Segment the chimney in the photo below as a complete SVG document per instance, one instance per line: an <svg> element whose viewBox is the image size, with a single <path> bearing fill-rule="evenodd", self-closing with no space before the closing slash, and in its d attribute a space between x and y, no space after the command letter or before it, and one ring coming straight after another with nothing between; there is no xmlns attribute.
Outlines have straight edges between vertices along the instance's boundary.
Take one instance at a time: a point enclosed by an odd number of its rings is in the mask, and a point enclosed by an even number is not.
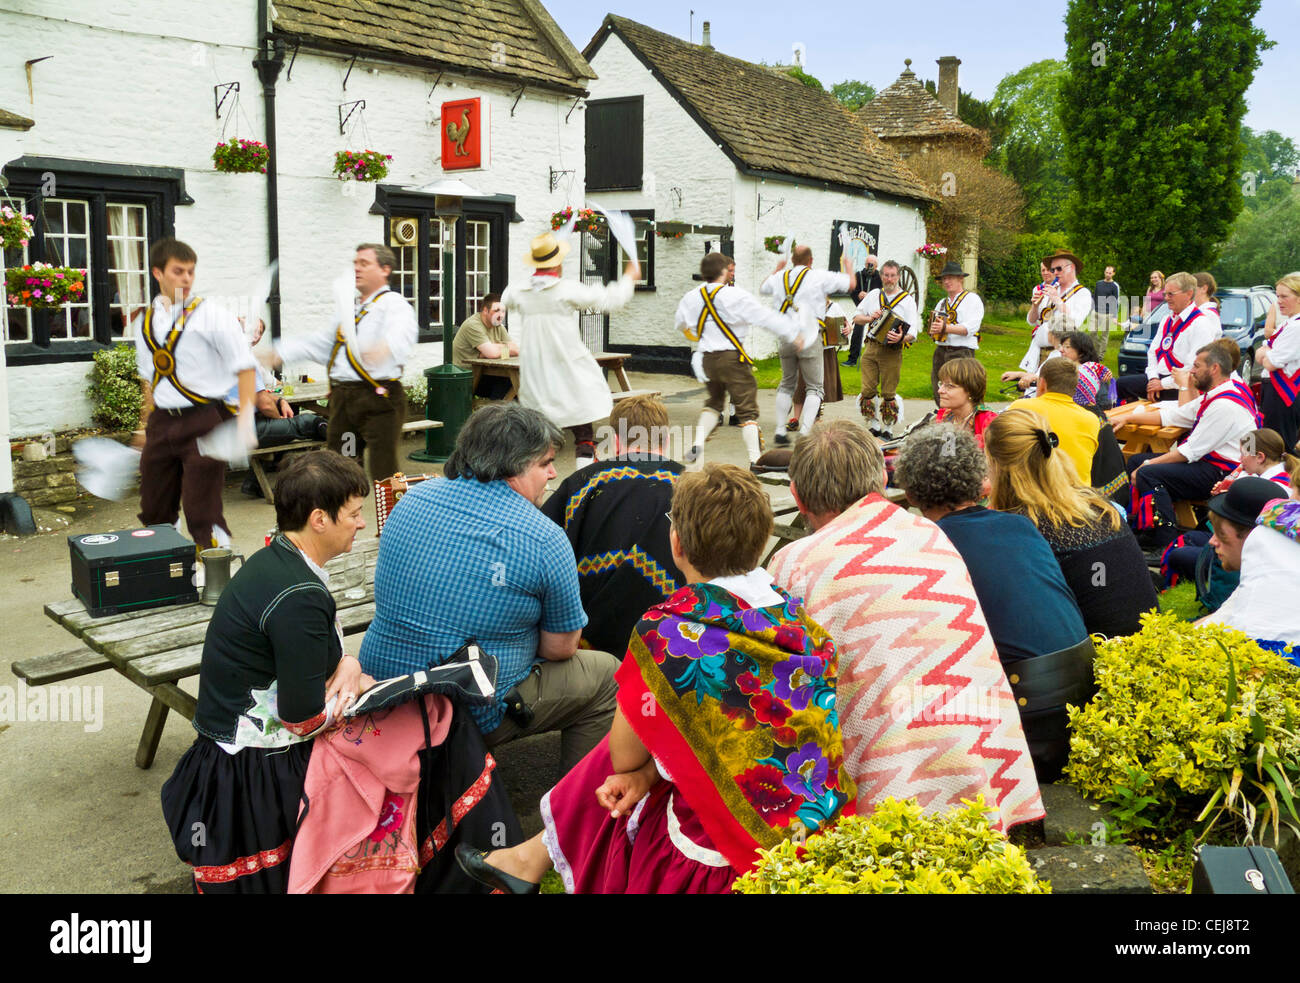
<svg viewBox="0 0 1300 983"><path fill-rule="evenodd" d="M937 60L939 67L938 93L937 97L939 102L945 106L956 116L958 109L958 67L961 63L960 59L955 56L944 56Z"/></svg>
<svg viewBox="0 0 1300 983"><path fill-rule="evenodd" d="M706 49L712 49L711 41L710 22L706 20L703 22L702 41L702 47Z"/></svg>

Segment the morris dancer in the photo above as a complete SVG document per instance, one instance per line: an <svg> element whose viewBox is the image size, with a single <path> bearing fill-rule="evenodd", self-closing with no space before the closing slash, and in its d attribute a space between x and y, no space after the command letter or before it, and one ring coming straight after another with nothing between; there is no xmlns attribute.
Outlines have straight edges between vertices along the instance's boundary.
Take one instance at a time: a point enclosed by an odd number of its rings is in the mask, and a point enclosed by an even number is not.
<svg viewBox="0 0 1300 983"><path fill-rule="evenodd" d="M1267 378L1264 382L1262 403L1265 425L1277 431L1281 435L1286 451L1294 450L1300 437L1300 368L1300 271L1286 274L1276 285L1280 321L1261 352L1260 363L1266 371Z"/></svg>
<svg viewBox="0 0 1300 983"><path fill-rule="evenodd" d="M763 306L746 290L730 284L735 265L729 256L717 252L706 255L699 268L706 285L686 292L676 310L676 325L689 340L698 341L698 349L691 362L697 377L708 386L708 397L698 422L694 444L682 457L688 465L698 462L707 438L720 421L725 397L730 396L751 465L761 456L762 446L753 362L743 347L751 326L764 327L797 352L802 348L798 321Z"/></svg>
<svg viewBox="0 0 1300 983"><path fill-rule="evenodd" d="M1235 376L1230 350L1221 344L1209 344L1197 350L1190 377L1201 395L1185 403L1164 405L1156 409L1135 412L1124 418L1127 424L1188 427L1191 431L1176 448L1163 454L1145 453L1131 456L1127 464L1133 488L1129 521L1145 548L1159 556L1178 535L1174 506L1176 500L1202 501L1208 499L1214 486L1241 463L1241 439L1260 426L1260 417L1250 389Z"/></svg>
<svg viewBox="0 0 1300 983"><path fill-rule="evenodd" d="M962 357L974 357L979 348L978 335L984 312L984 306L980 297L964 288L964 278L968 276L955 261L949 261L935 278L944 288L946 296L933 311L928 332L937 344L933 357L931 376L932 392L936 406L940 405L938 388L939 369L945 362Z"/></svg>
<svg viewBox="0 0 1300 983"><path fill-rule="evenodd" d="M781 274L787 260L783 256L772 273L759 288L762 294L782 297L779 308L783 314L793 310L802 336L808 338L813 336L813 329L827 307L827 294L850 292L854 279L847 254L840 256L841 273L812 269L813 255L809 246L796 246L791 255L792 268ZM783 376L776 397L776 418L775 444L788 445L787 420L793 405L797 379L801 374L805 384L806 398L799 422L800 434L808 433L816 419L824 393L824 362L821 344L807 344L802 348L784 341L779 350Z"/></svg>
<svg viewBox="0 0 1300 983"><path fill-rule="evenodd" d="M548 232L533 238L522 262L535 271L524 287L508 286L501 300L507 309L520 315L520 404L540 412L558 427L570 429L575 438L575 468L581 469L595 461L594 422L607 419L614 403L604 371L583 342L578 327L579 311L609 312L624 307L631 298L641 269L635 258L629 259L621 280L597 287L562 278L562 265L571 245Z"/></svg>
<svg viewBox="0 0 1300 983"><path fill-rule="evenodd" d="M858 409L874 434L892 436L891 429L900 419L901 401L897 396L903 349L913 343L918 335L920 318L916 303L910 293L899 288L900 266L895 260L889 260L880 267L881 287L867 293L858 306L852 322L856 325L876 324L888 311L903 321L903 328L892 328L884 339L868 337L861 358L862 386ZM881 413L878 425L874 402L879 384Z"/></svg>
<svg viewBox="0 0 1300 983"><path fill-rule="evenodd" d="M1054 354L1058 349L1060 340L1067 333L1081 331L1093 310L1092 293L1076 280L1082 264L1073 254L1066 251L1060 251L1042 259L1040 267L1045 279L1035 287L1026 321L1035 328L1030 347L1020 365L1020 371L1002 373L1002 382L1016 380L1020 389L1027 392L1034 388L1038 369L1043 361L1042 352L1049 347Z"/></svg>
<svg viewBox="0 0 1300 983"><path fill-rule="evenodd" d="M256 446L254 427L255 360L236 316L191 294L197 257L191 246L169 237L155 243L150 250L150 266L160 292L135 324L137 369L143 383L141 426L134 444L144 447L140 458L141 522L146 525L176 523L182 505L190 535L199 549L230 545L230 532L222 510L225 461L200 455L196 442L233 414L233 407L226 402L228 392L237 385L239 424L248 448Z"/></svg>
<svg viewBox="0 0 1300 983"><path fill-rule="evenodd" d="M1153 401L1175 399L1181 386L1173 374L1186 372L1201 347L1215 340L1215 327L1193 302L1196 281L1191 274L1180 272L1170 276L1164 283L1164 300L1169 306L1170 312L1153 339L1149 348L1145 375L1123 375L1117 381L1117 391L1122 402L1146 398Z"/></svg>

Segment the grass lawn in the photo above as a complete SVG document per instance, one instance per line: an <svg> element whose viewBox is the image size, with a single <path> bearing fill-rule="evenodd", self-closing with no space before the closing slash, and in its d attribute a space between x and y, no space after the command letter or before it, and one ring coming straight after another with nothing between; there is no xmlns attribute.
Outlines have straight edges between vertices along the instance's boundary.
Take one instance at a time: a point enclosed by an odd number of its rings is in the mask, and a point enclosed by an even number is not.
<svg viewBox="0 0 1300 983"><path fill-rule="evenodd" d="M985 366L989 379L986 400L998 401L1001 372L1016 369L1028 346L1031 330L1022 315L986 314L981 326L978 358ZM924 334L903 356L899 393L905 398L927 399L931 397L929 377L934 344ZM759 388L774 389L779 385L781 374L779 358L774 357L756 362L756 380ZM841 365L841 380L846 395L857 395L861 390L861 374L858 368ZM1111 339L1103 362L1117 375L1117 357L1121 335L1117 333ZM841 363L847 355L846 347L840 354Z"/></svg>
<svg viewBox="0 0 1300 983"><path fill-rule="evenodd" d="M1163 613L1173 613L1181 619L1190 622L1195 621L1206 614L1206 610L1196 598L1195 585L1190 582L1183 582L1159 594L1159 610Z"/></svg>

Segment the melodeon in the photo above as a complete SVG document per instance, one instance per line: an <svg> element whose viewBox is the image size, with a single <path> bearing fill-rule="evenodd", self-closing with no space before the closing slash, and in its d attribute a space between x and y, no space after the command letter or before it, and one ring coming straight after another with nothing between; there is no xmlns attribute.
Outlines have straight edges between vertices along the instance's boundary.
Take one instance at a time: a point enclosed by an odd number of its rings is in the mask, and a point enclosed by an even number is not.
<svg viewBox="0 0 1300 983"><path fill-rule="evenodd" d="M394 507L411 485L436 477L432 475L421 475L407 476L399 472L392 477L374 482L377 531L376 535L382 534L383 528Z"/></svg>
<svg viewBox="0 0 1300 983"><path fill-rule="evenodd" d="M878 343L896 347L903 344L910 325L893 312L886 309L874 325L868 325L865 333L867 338ZM896 329L904 336L896 342L891 343L886 340L889 333Z"/></svg>
<svg viewBox="0 0 1300 983"><path fill-rule="evenodd" d="M821 329L822 342L824 346L839 346L842 342L842 336L845 320L842 316L827 316L818 322Z"/></svg>
<svg viewBox="0 0 1300 983"><path fill-rule="evenodd" d="M936 310L933 315L934 319L939 321L941 326L937 336L933 336L936 343L942 343L948 341L948 327L952 322L949 316L945 313L940 313Z"/></svg>

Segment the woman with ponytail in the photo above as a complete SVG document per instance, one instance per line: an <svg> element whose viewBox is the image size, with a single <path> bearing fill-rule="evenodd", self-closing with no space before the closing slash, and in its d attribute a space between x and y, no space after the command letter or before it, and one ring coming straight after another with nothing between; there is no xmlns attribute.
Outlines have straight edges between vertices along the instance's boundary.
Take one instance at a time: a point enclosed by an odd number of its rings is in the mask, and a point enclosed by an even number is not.
<svg viewBox="0 0 1300 983"><path fill-rule="evenodd" d="M990 506L997 510L1020 514L1032 521L1049 545L1075 598L1089 633L1114 637L1139 631L1141 614L1157 606L1156 593L1141 550L1134 536L1113 505L1092 489L1079 486L1043 417L1027 410L1009 409L992 422L984 432L991 487Z"/></svg>

